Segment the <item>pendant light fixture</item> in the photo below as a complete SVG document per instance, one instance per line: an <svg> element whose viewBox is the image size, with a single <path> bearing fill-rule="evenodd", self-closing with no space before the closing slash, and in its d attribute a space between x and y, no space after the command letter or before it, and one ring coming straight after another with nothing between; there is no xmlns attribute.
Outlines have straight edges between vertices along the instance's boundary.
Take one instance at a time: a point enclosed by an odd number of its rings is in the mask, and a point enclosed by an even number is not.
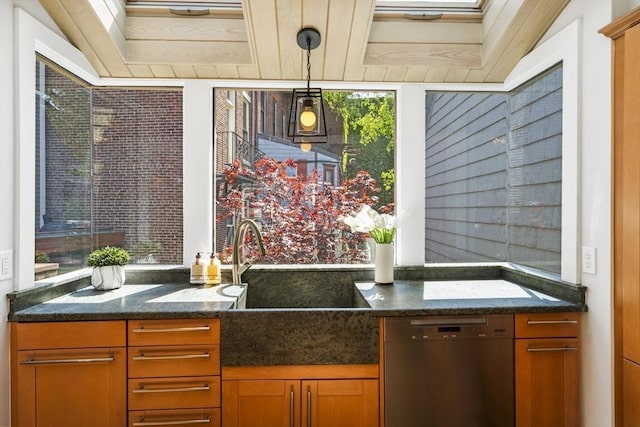
<svg viewBox="0 0 640 427"><path fill-rule="evenodd" d="M295 143L327 143L327 136L322 93L321 89L310 89L311 71L310 58L311 54L311 50L316 48L320 45L321 39L320 33L314 28L308 27L300 30L297 35L297 43L301 48L306 50L307 56L307 85L306 89L294 89L292 95L292 100L289 114L288 131L288 137Z"/></svg>

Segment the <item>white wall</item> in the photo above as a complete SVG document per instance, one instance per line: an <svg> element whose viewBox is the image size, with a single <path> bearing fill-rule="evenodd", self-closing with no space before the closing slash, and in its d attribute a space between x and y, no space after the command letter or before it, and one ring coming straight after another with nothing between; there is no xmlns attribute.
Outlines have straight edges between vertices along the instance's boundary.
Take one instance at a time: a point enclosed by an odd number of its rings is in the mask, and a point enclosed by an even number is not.
<svg viewBox="0 0 640 427"><path fill-rule="evenodd" d="M635 8L640 7L640 0L613 0L613 15L614 19L618 17Z"/></svg>
<svg viewBox="0 0 640 427"><path fill-rule="evenodd" d="M14 186L13 111L13 47L14 43L13 34L13 7L12 2L0 1L0 26L2 35L0 41L0 91L3 95L0 104L0 182L2 186L0 190L0 250L13 250L14 244L13 230L14 226L14 194L13 190ZM0 306L0 426L10 426L10 368L9 345L9 327L6 321L8 310L8 303L4 300ZM0 297L3 297L14 288L12 280L0 281Z"/></svg>
<svg viewBox="0 0 640 427"><path fill-rule="evenodd" d="M612 0L573 0L550 29L546 37L556 33L570 22L580 18L582 25L582 39L579 51L580 75L574 77L580 81L579 92L580 96L578 122L581 161L580 174L580 218L582 224L580 238L583 246L595 247L597 251L597 275L582 274L581 283L587 287L587 303L590 311L583 316L582 341L582 426L587 427L601 427L613 425L612 299L611 214L612 205L611 132L611 41L597 32L613 19Z"/></svg>

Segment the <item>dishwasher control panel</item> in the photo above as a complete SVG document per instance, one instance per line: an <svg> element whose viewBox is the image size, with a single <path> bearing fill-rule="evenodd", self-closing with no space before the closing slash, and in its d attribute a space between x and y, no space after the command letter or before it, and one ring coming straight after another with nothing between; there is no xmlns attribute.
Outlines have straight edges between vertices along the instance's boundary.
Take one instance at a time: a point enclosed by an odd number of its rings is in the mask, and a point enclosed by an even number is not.
<svg viewBox="0 0 640 427"><path fill-rule="evenodd" d="M493 315L472 316L468 315L460 316L430 316L385 318L384 322L385 328L385 342L445 339L512 338L514 334L514 320L513 315L507 314Z"/></svg>

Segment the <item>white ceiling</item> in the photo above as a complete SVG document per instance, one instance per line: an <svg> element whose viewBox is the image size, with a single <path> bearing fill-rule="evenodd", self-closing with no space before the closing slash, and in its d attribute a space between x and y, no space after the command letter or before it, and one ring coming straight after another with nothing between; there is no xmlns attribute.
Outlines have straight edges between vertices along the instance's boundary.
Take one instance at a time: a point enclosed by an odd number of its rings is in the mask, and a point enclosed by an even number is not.
<svg viewBox="0 0 640 427"><path fill-rule="evenodd" d="M296 35L302 27L314 27L320 32L322 40L319 47L311 52L311 77L313 81L432 82L502 82L520 58L532 49L569 0L492 0L411 2L386 0L315 0L40 0L43 7L70 41L83 52L102 77L183 78L274 80L298 80L306 78L306 52L297 45Z"/></svg>

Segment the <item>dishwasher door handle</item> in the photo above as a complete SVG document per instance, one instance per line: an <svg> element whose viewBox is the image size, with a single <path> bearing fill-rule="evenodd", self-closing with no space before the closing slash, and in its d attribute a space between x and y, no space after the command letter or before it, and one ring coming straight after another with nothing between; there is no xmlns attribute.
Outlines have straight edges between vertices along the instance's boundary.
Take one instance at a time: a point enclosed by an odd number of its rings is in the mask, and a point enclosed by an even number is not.
<svg viewBox="0 0 640 427"><path fill-rule="evenodd" d="M470 325L487 325L487 318L476 318L458 319L452 318L450 319L415 319L410 321L410 326L448 326L453 325L457 326Z"/></svg>

